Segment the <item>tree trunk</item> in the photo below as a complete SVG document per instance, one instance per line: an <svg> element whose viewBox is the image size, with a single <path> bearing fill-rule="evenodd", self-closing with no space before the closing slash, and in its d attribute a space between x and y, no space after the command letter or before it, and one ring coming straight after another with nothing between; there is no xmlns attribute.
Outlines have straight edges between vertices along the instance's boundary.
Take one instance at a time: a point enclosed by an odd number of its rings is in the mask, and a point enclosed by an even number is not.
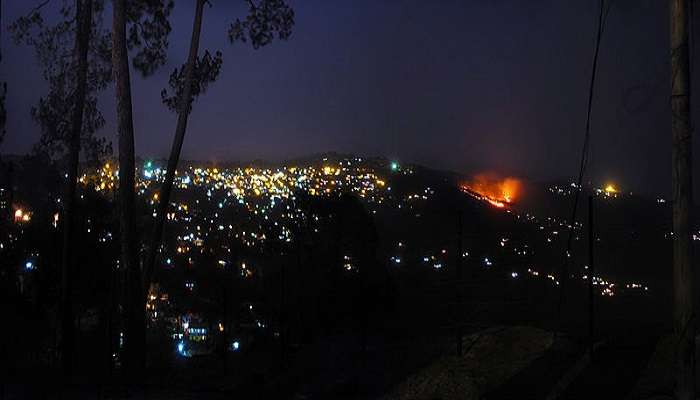
<svg viewBox="0 0 700 400"><path fill-rule="evenodd" d="M2 144L6 132L5 127L7 116L5 105L5 98L7 90L7 82L0 82L0 144ZM0 62L2 62L2 49L1 47L2 39L1 37L2 29L0 29ZM0 26L2 26L2 0L0 0ZM0 167L2 167L2 157L0 154Z"/></svg>
<svg viewBox="0 0 700 400"><path fill-rule="evenodd" d="M0 26L2 26L2 0L0 0ZM1 46L2 40L2 29L0 29L0 44ZM2 49L0 46L0 62L2 61Z"/></svg>
<svg viewBox="0 0 700 400"><path fill-rule="evenodd" d="M76 22L75 55L77 59L77 79L74 97L75 104L72 111L70 136L68 140L68 160L67 181L64 205L62 267L62 289L61 308L62 312L61 325L62 337L61 344L62 365L65 376L70 376L71 372L73 355L74 321L72 306L72 287L73 253L72 242L75 220L75 202L79 162L80 142L86 96L88 61L87 57L90 38L92 11L92 0L76 0Z"/></svg>
<svg viewBox="0 0 700 400"><path fill-rule="evenodd" d="M192 85L194 77L194 70L197 57L202 23L203 9L205 0L197 0L195 16L188 58L185 68L185 85L182 96L179 100L178 111L178 117L174 139L169 157L165 180L162 186L151 238L144 269L144 287L148 288L152 280L155 266L155 261L161 242L165 217L169 204L176 170L179 159L189 117L189 108L192 98Z"/></svg>
<svg viewBox="0 0 700 400"><path fill-rule="evenodd" d="M674 301L673 324L676 347L675 352L675 398L685 400L695 398L695 344L694 340L695 332L692 265L691 261L690 216L692 204L691 151L692 139L690 121L690 84L688 50L688 0L670 0L671 88L672 134L673 142L672 149L673 243L673 267Z"/></svg>
<svg viewBox="0 0 700 400"><path fill-rule="evenodd" d="M125 346L125 368L131 379L140 379L145 368L145 297L140 268L137 260L134 219L135 177L134 131L133 126L129 63L126 39L126 0L113 0L112 60L114 72L116 91L117 119L119 143L119 210L120 232L120 254L121 266L126 272L126 307Z"/></svg>

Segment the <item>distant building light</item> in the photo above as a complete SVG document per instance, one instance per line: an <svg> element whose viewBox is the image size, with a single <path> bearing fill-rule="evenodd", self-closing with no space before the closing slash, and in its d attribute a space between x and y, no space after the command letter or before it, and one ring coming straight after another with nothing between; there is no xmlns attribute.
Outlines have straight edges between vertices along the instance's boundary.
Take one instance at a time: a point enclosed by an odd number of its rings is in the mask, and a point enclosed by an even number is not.
<svg viewBox="0 0 700 400"><path fill-rule="evenodd" d="M15 211L14 216L14 220L16 223L23 222L29 222L31 218L31 216L30 212L26 212L20 208Z"/></svg>

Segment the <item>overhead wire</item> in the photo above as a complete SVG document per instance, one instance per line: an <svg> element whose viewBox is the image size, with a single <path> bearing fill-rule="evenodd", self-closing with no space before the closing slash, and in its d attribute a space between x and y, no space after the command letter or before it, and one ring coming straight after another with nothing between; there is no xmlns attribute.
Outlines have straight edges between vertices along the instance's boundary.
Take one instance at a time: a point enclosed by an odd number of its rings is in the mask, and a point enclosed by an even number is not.
<svg viewBox="0 0 700 400"><path fill-rule="evenodd" d="M557 307L557 317L561 326L561 315L564 298L567 288L568 274L568 260L571 255L573 235L577 222L577 214L580 195L583 189L583 180L589 160L591 129L591 117L598 63L600 47L606 21L610 11L613 1L609 1L606 8L606 0L600 0L597 31L591 71L591 76L589 85L584 139L582 149L571 216L568 225L569 228L564 256L564 261L562 264L560 282L561 282Z"/></svg>

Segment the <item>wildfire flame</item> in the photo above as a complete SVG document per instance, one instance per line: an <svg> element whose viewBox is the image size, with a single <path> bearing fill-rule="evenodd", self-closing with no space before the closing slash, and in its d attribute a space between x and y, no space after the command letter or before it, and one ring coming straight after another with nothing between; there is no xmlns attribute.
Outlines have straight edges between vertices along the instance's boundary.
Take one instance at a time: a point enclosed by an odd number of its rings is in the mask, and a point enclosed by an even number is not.
<svg viewBox="0 0 700 400"><path fill-rule="evenodd" d="M503 208L507 205L514 203L521 191L522 182L518 179L513 177L508 177L502 178L492 173L484 173L474 176L469 182L462 184L462 189L478 199L486 201L492 205L499 208Z"/></svg>

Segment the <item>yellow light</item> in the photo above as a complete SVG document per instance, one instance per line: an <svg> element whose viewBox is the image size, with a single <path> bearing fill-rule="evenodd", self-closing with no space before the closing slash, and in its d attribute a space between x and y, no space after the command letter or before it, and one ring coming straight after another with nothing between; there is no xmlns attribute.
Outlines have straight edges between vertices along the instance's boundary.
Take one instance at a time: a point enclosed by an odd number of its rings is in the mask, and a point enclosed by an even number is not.
<svg viewBox="0 0 700 400"><path fill-rule="evenodd" d="M616 193L617 191L617 190L614 185L610 184L608 184L604 189L605 192L608 193Z"/></svg>

